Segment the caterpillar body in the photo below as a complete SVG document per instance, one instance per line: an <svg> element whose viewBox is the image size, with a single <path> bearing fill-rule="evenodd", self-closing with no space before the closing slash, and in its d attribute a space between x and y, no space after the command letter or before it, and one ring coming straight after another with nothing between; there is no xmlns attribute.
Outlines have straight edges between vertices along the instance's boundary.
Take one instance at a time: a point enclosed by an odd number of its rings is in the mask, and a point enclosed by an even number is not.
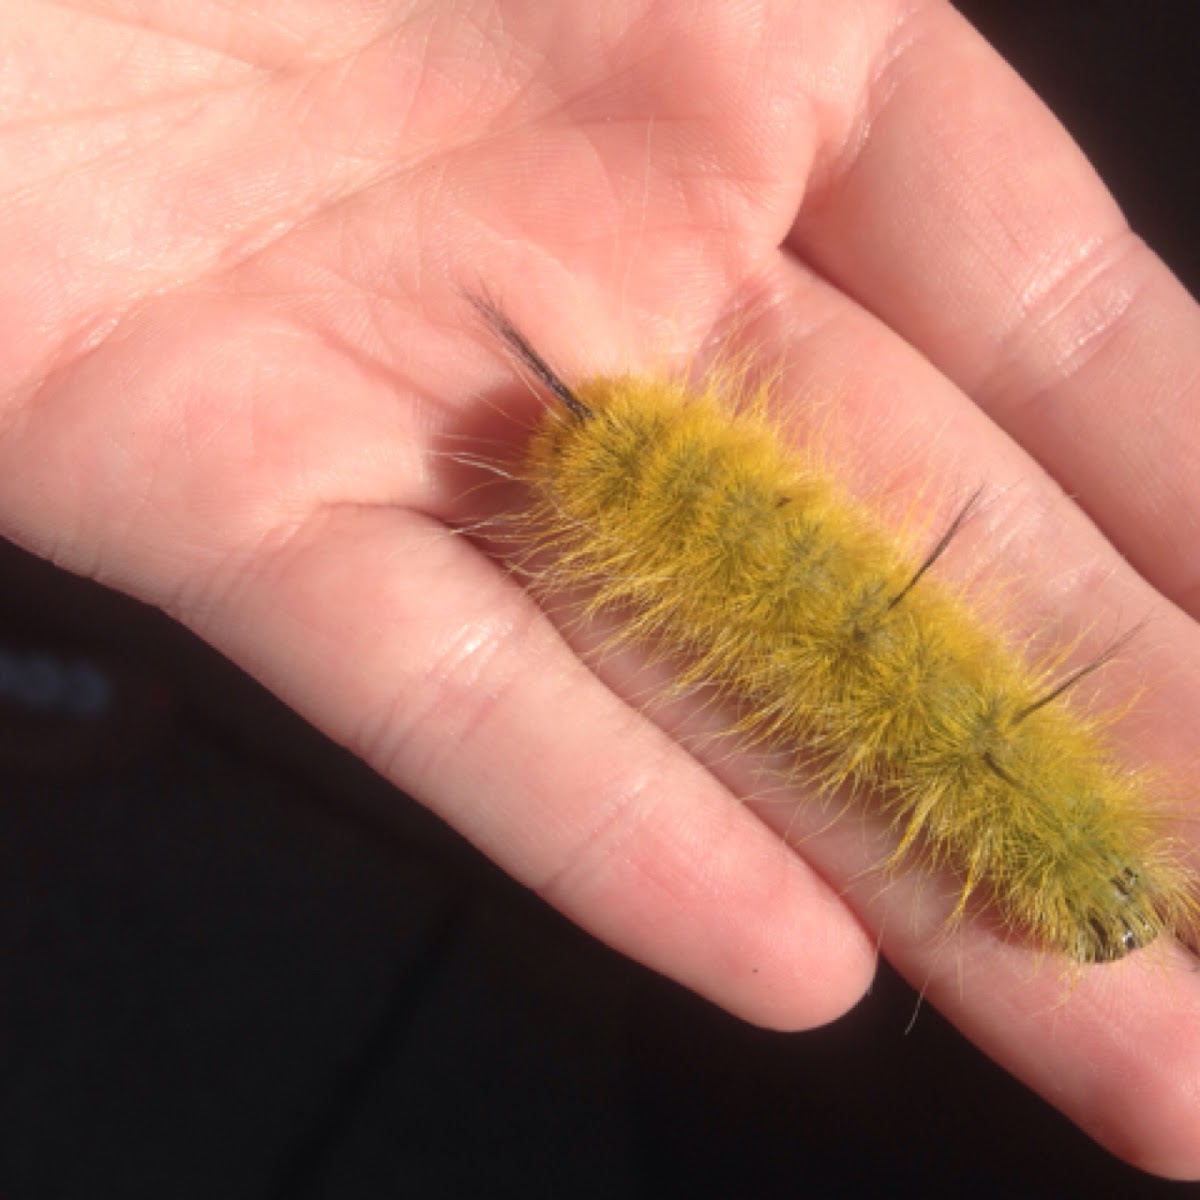
<svg viewBox="0 0 1200 1200"><path fill-rule="evenodd" d="M589 611L615 610L627 621L625 635L681 661L680 684L712 687L737 714L736 730L753 740L798 751L821 789L875 797L897 832L894 859L953 869L960 880L959 916L978 889L1011 931L1083 964L1113 960L1194 923L1193 884L1147 798L1145 779L1119 764L1094 721L1066 704L1068 688L1098 662L1055 683L1002 643L964 600L929 571L962 523L965 510L922 562L823 471L789 452L767 410L765 388L748 398L720 371L698 385L652 376L594 378L569 386L492 301L475 299L476 308L550 400L515 471L530 495L520 523L529 549L552 562L542 583L590 589Z"/></svg>

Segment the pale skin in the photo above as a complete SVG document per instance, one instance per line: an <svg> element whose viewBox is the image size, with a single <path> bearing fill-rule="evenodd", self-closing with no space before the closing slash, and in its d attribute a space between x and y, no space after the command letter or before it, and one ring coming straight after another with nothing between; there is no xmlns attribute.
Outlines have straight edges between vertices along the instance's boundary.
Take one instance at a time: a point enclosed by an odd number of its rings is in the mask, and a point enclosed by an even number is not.
<svg viewBox="0 0 1200 1200"><path fill-rule="evenodd" d="M1119 734L1122 751L1162 768L1187 807L1200 714L1200 501L1193 456L1200 420L1200 315L1165 266L1130 232L1103 186L1049 112L946 4L930 0L802 0L773 4L515 2L327 0L82 0L70 6L11 0L0 14L0 532L36 552L166 608L597 936L749 1020L787 1030L833 1020L861 999L881 949L977 1043L1117 1154L1165 1175L1200 1176L1200 976L1189 953L1169 942L1075 976L979 920L939 934L948 907L939 888L870 871L883 849L872 826L761 798L761 773L686 736L710 717L680 704L641 715L619 662L589 670L568 638L474 540L454 531L468 507L450 449L509 400L529 413L530 398L462 295L483 284L564 374L697 356L730 331L782 365L781 389L801 421L809 410L857 490L884 479L889 502L924 487L935 527L981 482L991 497L944 569L1016 581L1029 628L1107 637L1145 621L1136 649L1105 671L1100 696L1144 695Z"/></svg>

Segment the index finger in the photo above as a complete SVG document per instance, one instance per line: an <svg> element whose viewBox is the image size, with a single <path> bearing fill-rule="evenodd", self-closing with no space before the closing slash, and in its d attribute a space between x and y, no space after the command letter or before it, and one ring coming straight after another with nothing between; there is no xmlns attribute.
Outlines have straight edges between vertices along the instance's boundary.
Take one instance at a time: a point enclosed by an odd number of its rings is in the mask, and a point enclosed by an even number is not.
<svg viewBox="0 0 1200 1200"><path fill-rule="evenodd" d="M947 3L916 4L891 40L897 49L879 65L859 120L857 150L833 160L811 187L788 246L911 342L1044 464L1142 574L1179 606L1200 612L1200 494L1193 485L1189 448L1200 443L1200 372L1191 349L1200 339L1200 310L1163 264L1130 230L1119 209L1076 145L1035 95Z"/></svg>

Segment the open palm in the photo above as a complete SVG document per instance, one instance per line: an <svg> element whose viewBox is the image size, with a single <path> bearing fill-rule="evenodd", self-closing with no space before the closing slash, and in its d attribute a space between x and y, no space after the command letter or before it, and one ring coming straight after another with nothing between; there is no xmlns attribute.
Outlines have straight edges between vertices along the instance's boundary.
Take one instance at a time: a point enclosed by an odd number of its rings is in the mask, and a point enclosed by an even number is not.
<svg viewBox="0 0 1200 1200"><path fill-rule="evenodd" d="M938 937L945 906L933 889L869 872L881 850L870 827L743 801L757 776L723 760L705 767L682 747L698 714L637 714L615 669L598 679L524 592L453 525L464 515L464 483L445 452L512 381L462 292L486 286L564 373L694 356L732 329L782 365L782 395L812 414L851 484L953 505L982 481L992 498L963 536L965 566L1018 580L1031 630L1112 632L1151 617L1134 663L1113 666L1104 687L1150 686L1132 751L1184 779L1200 718L1197 537L1200 499L1186 451L1197 433L1196 307L1139 242L1053 119L944 3L805 0L776 5L466 0L228 3L90 0L70 10L25 0L0 15L0 255L0 530L33 550L167 608L596 934L750 1019L785 1028L819 1024L852 1006L869 982L877 944L973 1038L1120 1154L1165 1173L1200 1175L1200 981L1183 950L1164 946L1065 983L1056 965L975 925Z"/></svg>

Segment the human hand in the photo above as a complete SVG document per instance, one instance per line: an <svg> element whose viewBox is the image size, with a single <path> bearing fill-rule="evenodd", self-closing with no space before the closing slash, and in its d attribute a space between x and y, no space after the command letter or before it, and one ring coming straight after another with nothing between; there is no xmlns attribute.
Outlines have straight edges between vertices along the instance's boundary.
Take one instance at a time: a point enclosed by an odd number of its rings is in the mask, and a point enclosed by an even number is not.
<svg viewBox="0 0 1200 1200"><path fill-rule="evenodd" d="M1151 617L1134 655L1108 669L1101 686L1115 698L1149 685L1129 726L1132 756L1186 782L1199 715L1194 529L1200 501L1188 477L1196 306L1126 228L1098 181L1044 109L944 3L736 6L423 3L265 6L94 1L77 9L7 5L0 91L0 249L0 529L28 547L170 610L597 935L751 1020L788 1029L820 1024L855 1003L871 978L876 944L968 1034L1118 1153L1162 1173L1200 1175L1200 1120L1193 1082L1200 1064L1200 983L1185 952L1163 945L1064 982L1059 966L972 923L940 938L937 889L871 873L883 850L869 825L753 800L755 774L733 761L701 765L686 751L698 714L657 711L665 730L631 710L619 665L593 675L542 611L453 524L465 511L461 476L446 469L446 445L510 376L460 292L481 280L565 374L691 355L729 324L784 367L781 388L801 414L815 404L829 456L855 484L910 495L941 479L988 489L987 511L960 535L966 560L1020 586L1030 630L1114 632Z"/></svg>

